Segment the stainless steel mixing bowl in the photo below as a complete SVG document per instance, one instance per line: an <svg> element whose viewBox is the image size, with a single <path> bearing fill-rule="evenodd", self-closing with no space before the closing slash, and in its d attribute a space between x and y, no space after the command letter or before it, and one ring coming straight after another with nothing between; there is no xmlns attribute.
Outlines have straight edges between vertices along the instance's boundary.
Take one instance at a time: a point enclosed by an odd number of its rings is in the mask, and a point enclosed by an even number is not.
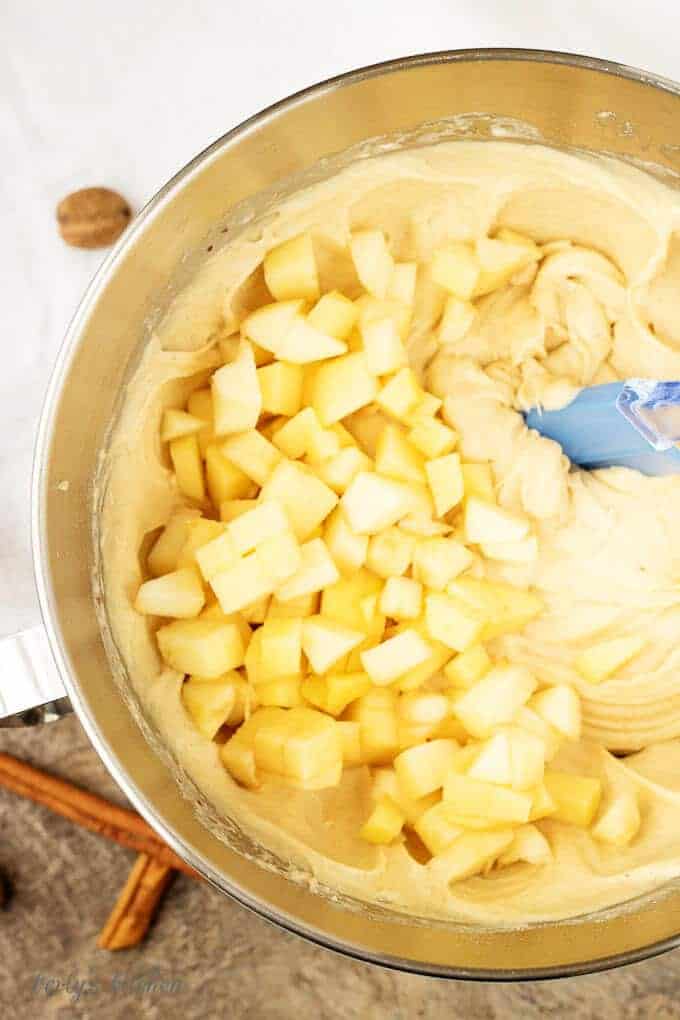
<svg viewBox="0 0 680 1020"><path fill-rule="evenodd" d="M469 138L512 136L517 119L530 127L529 135L551 144L597 150L654 163L671 171L680 169L680 87L649 74L602 61L556 53L513 50L475 50L417 56L355 71L313 87L271 107L226 134L189 164L155 196L110 255L84 297L64 343L46 401L36 452L33 521L36 571L42 609L51 647L72 703L98 753L129 798L169 844L218 889L285 928L348 955L389 966L434 975L495 980L560 976L602 969L662 952L680 942L680 888L674 885L616 911L514 931L419 923L406 918L343 908L267 870L224 845L200 824L161 760L149 747L114 685L98 625L92 586L92 484L97 462L128 368L143 341L149 314L162 303L170 282L198 264L236 204L316 164L321 175L334 164L318 162L376 136L402 137L425 123L434 126L433 135L455 131Z"/></svg>

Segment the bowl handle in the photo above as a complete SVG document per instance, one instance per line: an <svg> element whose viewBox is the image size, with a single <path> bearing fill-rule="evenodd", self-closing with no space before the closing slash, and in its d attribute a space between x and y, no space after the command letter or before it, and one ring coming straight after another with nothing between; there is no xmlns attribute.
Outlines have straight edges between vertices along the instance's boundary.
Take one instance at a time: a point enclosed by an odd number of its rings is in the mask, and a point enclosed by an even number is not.
<svg viewBox="0 0 680 1020"><path fill-rule="evenodd" d="M25 726L54 721L69 713L73 710L50 650L45 630L41 625L0 640L0 727Z"/></svg>

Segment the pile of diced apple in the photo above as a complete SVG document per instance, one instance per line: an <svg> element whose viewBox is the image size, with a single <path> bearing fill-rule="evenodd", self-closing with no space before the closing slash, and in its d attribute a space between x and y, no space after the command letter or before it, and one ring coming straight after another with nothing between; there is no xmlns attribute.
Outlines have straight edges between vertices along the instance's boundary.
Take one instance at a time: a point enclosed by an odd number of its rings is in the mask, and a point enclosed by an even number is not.
<svg viewBox="0 0 680 1020"><path fill-rule="evenodd" d="M237 783L253 790L273 778L310 791L338 785L344 768L370 767L375 805L360 834L375 845L415 839L423 860L432 859L451 881L520 861L538 864L550 859L550 844L535 823L547 818L588 827L598 813L601 780L547 769L561 742L580 734L580 701L569 685L540 686L526 668L493 659L493 639L522 629L543 610L537 593L485 579L485 560L530 561L538 554L529 519L498 505L491 465L462 461L456 432L440 417L441 402L424 390L409 364L405 343L417 293L419 266L394 261L381 231L354 234L350 246L359 292L320 291L312 238L298 235L268 253L263 274L273 301L247 314L237 335L220 342L224 363L183 407L165 410L159 436L167 444L181 507L168 521L148 555L148 574L135 599L138 612L161 618L156 634L160 657L184 677L182 704L202 735L216 743L223 764ZM541 256L534 242L507 231L475 245L453 244L435 253L429 273L448 295L439 331L441 343L456 342L475 320L474 298L485 295ZM599 837L614 843L633 838L632 807L614 803L600 822Z"/></svg>

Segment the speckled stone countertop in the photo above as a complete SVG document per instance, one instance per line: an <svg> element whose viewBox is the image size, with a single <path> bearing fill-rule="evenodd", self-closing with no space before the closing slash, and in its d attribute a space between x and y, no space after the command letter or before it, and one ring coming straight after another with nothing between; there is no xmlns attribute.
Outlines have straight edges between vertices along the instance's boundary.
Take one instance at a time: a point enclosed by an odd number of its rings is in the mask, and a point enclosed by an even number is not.
<svg viewBox="0 0 680 1020"><path fill-rule="evenodd" d="M0 868L11 880L13 895L0 916L0 1016L9 1020L110 1020L140 1018L251 1020L527 1020L549 1016L555 1020L680 1020L680 956L676 953L607 974L551 982L498 985L449 982L397 973L345 959L280 931L204 885L178 874L165 897L156 922L142 947L113 954L96 948L96 939L131 866L133 854L54 815L47 810L0 790ZM126 802L92 749L78 721L74 717L34 730L0 730L0 748L120 803Z"/></svg>

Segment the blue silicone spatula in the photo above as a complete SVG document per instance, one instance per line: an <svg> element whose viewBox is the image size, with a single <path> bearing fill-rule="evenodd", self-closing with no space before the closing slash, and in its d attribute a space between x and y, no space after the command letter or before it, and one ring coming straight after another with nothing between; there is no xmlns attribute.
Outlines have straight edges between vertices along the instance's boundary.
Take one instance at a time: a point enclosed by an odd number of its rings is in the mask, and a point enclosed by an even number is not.
<svg viewBox="0 0 680 1020"><path fill-rule="evenodd" d="M664 475L680 473L680 450L676 444L680 443L680 383L640 379L630 379L622 383L614 383L584 388L569 405L555 412L534 408L524 415L527 425L541 434L558 442L573 464L588 469L622 466L637 470L646 475Z"/></svg>

